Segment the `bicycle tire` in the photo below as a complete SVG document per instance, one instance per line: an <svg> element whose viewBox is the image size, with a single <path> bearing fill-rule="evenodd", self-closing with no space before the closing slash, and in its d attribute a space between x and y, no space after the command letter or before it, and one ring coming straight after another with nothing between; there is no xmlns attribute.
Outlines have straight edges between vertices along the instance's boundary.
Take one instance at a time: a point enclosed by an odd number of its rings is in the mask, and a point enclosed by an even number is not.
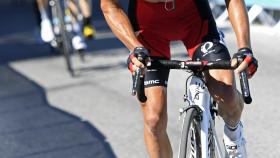
<svg viewBox="0 0 280 158"><path fill-rule="evenodd" d="M63 10L60 3L60 0L56 0L57 4L55 5L57 12L57 16L60 22L59 24L59 28L61 36L61 39L60 44L61 44L59 48L62 53L63 53L66 63L67 69L71 75L71 76L75 76L75 74L71 59L71 54L73 54L73 49L72 47L70 35L69 35L65 25L64 19L64 15Z"/></svg>
<svg viewBox="0 0 280 158"><path fill-rule="evenodd" d="M191 156L187 154L194 154L195 156L193 157L197 158L201 158L201 150L200 131L200 126L199 113L197 109L195 108L189 108L186 113L183 121L183 125L181 133L180 147L179 150L179 158L187 158L191 157ZM189 136L191 136L190 138L193 139L194 143L196 143L192 145L189 141ZM189 148L193 147L197 149L190 149L194 151L188 151L188 148Z"/></svg>
<svg viewBox="0 0 280 158"><path fill-rule="evenodd" d="M60 35L57 30L57 26L59 22L58 19L57 7L54 5L56 5L56 1L54 0L50 0L49 2L51 17L52 26L52 30L55 36L54 40L50 43L53 48L60 53L63 53L60 51L61 43L61 39Z"/></svg>
<svg viewBox="0 0 280 158"><path fill-rule="evenodd" d="M216 158L215 147L215 142L213 134L211 128L210 128L208 132L208 145L209 143L208 148L209 158Z"/></svg>

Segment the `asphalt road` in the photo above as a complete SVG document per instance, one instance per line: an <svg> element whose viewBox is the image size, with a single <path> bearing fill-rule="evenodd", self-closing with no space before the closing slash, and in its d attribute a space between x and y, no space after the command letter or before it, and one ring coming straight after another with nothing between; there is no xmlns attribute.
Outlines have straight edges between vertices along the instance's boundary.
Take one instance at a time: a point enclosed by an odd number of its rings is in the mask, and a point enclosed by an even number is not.
<svg viewBox="0 0 280 158"><path fill-rule="evenodd" d="M0 157L7 158L20 158L24 157L33 158L59 158L63 157L76 158L112 158L116 157L125 158L141 158L148 157L144 144L143 137L142 113L135 98L130 95L131 87L131 77L125 66L127 51L121 43L111 34L98 9L93 17L97 30L97 38L93 41L88 41L89 47L86 57L86 64L74 59L75 67L81 69L77 78L71 78L65 68L64 60L62 56L54 54L47 44L37 44L34 33L35 27L35 22L33 18L32 8L28 4L23 6L1 6L0 15L1 19L7 19L0 27L0 125ZM280 70L279 45L280 35L270 35L271 30L253 26L252 31L252 43L255 55L259 60L259 70L250 82L253 103L245 107L242 119L244 124L247 141L247 148L250 158L275 158L280 154L279 115L278 103L280 94L279 75ZM183 103L184 83L188 74L183 71L171 71L168 92L168 104L169 120L168 129L175 157L178 151L180 123L178 109ZM232 53L236 50L235 37L231 30L225 29L227 45ZM185 52L179 42L172 44L173 58L180 59L185 57ZM218 117L217 122L218 131L222 132L222 119Z"/></svg>

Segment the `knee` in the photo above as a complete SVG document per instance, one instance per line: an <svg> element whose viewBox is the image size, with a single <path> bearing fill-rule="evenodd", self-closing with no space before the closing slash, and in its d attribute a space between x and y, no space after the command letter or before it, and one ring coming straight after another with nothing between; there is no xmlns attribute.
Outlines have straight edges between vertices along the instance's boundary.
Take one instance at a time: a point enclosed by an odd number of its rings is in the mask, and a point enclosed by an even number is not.
<svg viewBox="0 0 280 158"><path fill-rule="evenodd" d="M142 108L144 116L144 127L146 132L148 132L153 135L158 135L165 131L166 130L167 122L167 115L166 94L165 89L161 88L155 88L151 89L148 89L151 91L145 91L147 92L146 94L148 98L148 99L146 103L142 104Z"/></svg>
<svg viewBox="0 0 280 158"><path fill-rule="evenodd" d="M151 114L147 114L144 119L145 123L145 127L148 132L154 135L159 135L160 133L161 132L165 130L165 125L163 124L167 124L166 121L160 114L156 113L149 113Z"/></svg>
<svg viewBox="0 0 280 158"><path fill-rule="evenodd" d="M222 106L224 106L224 108L228 114L232 113L233 114L237 112L235 111L241 111L243 108L243 102L241 96L240 98L240 93L232 86L227 86L229 87L224 87L223 90L225 92L221 98L222 102Z"/></svg>
<svg viewBox="0 0 280 158"><path fill-rule="evenodd" d="M209 73L206 77L207 83L208 88L213 97L219 104L227 106L227 108L236 108L236 107L238 103L237 101L238 99L237 91L234 85L234 77L232 72L231 71L213 70L214 71L209 71Z"/></svg>
<svg viewBox="0 0 280 158"><path fill-rule="evenodd" d="M149 132L154 133L152 134L157 134L159 130L160 124L160 116L157 114L148 114L145 118L145 126Z"/></svg>

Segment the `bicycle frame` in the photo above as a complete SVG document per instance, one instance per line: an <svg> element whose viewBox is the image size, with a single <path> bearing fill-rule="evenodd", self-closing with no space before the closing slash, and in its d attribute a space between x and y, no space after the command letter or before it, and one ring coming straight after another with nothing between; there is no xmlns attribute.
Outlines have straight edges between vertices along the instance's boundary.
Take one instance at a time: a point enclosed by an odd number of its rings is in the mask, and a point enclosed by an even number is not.
<svg viewBox="0 0 280 158"><path fill-rule="evenodd" d="M211 111L210 113L211 101L211 97L206 85L205 84L204 80L200 77L193 75L189 80L187 84L188 89L187 90L187 99L189 102L191 107L192 106L198 106L201 111L202 118L201 121L201 134L200 132L201 140L201 150L202 158L209 158L208 147L209 142L208 141L208 137L209 129L211 129L213 133L214 140L215 142L216 152L219 158L222 158L221 146L220 146L214 125L214 121L212 120Z"/></svg>

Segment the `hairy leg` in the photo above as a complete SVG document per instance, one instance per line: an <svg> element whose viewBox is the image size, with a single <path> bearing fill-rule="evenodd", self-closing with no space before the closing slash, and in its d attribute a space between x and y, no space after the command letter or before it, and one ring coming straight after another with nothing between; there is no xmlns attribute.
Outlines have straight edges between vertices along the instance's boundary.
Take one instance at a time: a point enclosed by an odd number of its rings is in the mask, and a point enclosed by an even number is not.
<svg viewBox="0 0 280 158"><path fill-rule="evenodd" d="M222 117L227 124L234 127L240 120L241 115L243 108L244 105L243 100L240 94L237 90L235 84L234 74L233 71L229 70L210 70L206 75L206 80L208 88L213 98L215 99L219 106L219 112Z"/></svg>
<svg viewBox="0 0 280 158"><path fill-rule="evenodd" d="M144 137L148 152L151 158L172 158L172 151L168 136L166 131L167 125L167 92L165 87L158 86L156 87L145 88L145 93L148 99L146 103L142 104L142 109L144 117Z"/></svg>

